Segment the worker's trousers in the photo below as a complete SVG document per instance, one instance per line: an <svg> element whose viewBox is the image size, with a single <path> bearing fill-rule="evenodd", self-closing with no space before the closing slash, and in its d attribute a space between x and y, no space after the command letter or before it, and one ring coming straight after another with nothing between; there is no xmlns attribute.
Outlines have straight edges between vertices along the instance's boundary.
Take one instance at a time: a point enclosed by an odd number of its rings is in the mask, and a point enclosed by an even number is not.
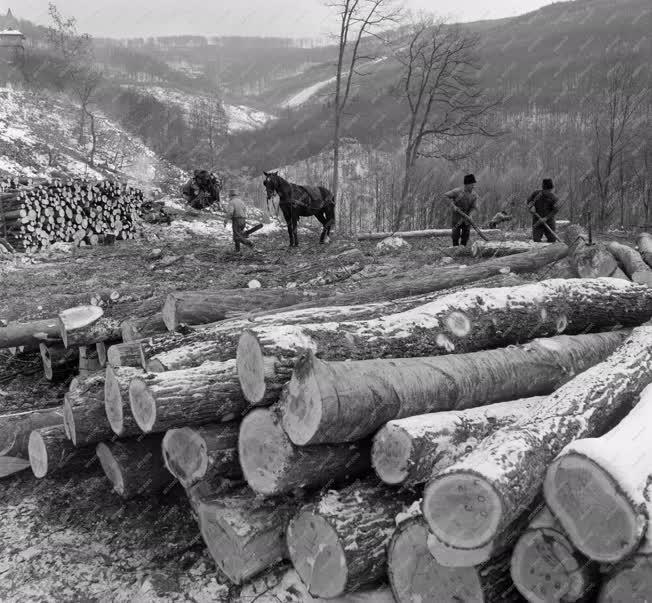
<svg viewBox="0 0 652 603"><path fill-rule="evenodd" d="M470 235L471 225L465 222L462 222L452 226L452 238L453 246L459 246L460 241L463 246L467 245Z"/></svg>
<svg viewBox="0 0 652 603"><path fill-rule="evenodd" d="M235 246L235 251L238 252L240 251L240 245L243 244L249 247L253 247L253 244L247 240L245 232L246 224L246 218L232 218L233 239Z"/></svg>

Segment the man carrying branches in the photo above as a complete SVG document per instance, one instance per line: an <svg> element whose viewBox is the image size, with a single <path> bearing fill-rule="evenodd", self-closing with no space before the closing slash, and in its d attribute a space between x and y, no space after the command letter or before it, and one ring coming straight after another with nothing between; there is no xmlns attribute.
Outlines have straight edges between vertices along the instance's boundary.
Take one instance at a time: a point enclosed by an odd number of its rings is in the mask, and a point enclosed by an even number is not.
<svg viewBox="0 0 652 603"><path fill-rule="evenodd" d="M460 242L463 246L467 245L469 238L472 224L469 218L470 214L477 209L477 204L478 196L473 190L476 183L476 180L473 174L469 174L464 177L463 188L456 188L448 192L444 193L445 197L452 201L453 206L451 220L453 246L459 246ZM457 210L460 209L463 215Z"/></svg>

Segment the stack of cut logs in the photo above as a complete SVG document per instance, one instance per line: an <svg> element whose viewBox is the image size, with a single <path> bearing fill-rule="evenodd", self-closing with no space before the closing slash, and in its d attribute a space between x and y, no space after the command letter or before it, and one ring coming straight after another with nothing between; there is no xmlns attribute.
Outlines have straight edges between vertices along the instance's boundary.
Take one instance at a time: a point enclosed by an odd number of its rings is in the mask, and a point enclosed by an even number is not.
<svg viewBox="0 0 652 603"><path fill-rule="evenodd" d="M56 242L73 242L80 245L97 244L106 236L124 239L134 238L139 228L143 195L141 190L110 181L90 182L81 180L65 182L61 180L43 181L32 181L25 179L11 179L0 186L0 236L14 248L29 252Z"/></svg>
<svg viewBox="0 0 652 603"><path fill-rule="evenodd" d="M63 310L55 320L0 328L0 344L41 345L45 365L54 376L69 374L74 349L86 353L86 371L72 380L62 408L0 417L1 476L30 466L37 478L99 462L116 492L124 498L164 491L178 481L186 491L203 538L219 569L237 585L283 561L290 561L311 595L331 599L352 591L389 588L397 602L510 601L552 602L649 600L652 589L652 506L649 489L652 478L652 361L652 290L643 283L652 272L651 236L642 234L635 249L586 245L581 231L569 227L566 241L464 267L449 267L401 277L389 284L329 298L296 289L250 289L169 294L161 311L148 317L121 321L90 305ZM574 277L528 281L525 276L566 261ZM89 347L119 340L93 365Z"/></svg>

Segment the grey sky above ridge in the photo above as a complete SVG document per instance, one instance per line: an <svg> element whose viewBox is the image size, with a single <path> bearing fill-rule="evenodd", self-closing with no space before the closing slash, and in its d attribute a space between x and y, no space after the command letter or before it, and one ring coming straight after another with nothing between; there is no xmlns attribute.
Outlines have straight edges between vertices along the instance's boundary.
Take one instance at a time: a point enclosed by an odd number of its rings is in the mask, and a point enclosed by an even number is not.
<svg viewBox="0 0 652 603"><path fill-rule="evenodd" d="M270 36L300 38L323 38L331 33L335 24L334 12L320 0L62 0L56 0L55 4L65 16L76 16L80 30L97 36L118 37L142 37L185 34L205 35ZM411 10L426 10L448 18L453 21L470 21L501 18L525 13L551 3L550 0L464 0L404 0L404 5ZM48 0L0 0L0 11L4 14L9 7L17 17L28 19L40 24L48 24Z"/></svg>

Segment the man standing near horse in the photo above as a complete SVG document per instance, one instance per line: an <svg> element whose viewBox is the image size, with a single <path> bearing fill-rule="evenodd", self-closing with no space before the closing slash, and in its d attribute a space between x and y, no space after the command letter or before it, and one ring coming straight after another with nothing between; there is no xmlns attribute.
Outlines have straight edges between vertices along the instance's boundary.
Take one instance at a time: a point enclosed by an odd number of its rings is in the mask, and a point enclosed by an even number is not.
<svg viewBox="0 0 652 603"><path fill-rule="evenodd" d="M470 214L477 209L478 196L474 191L476 180L473 174L464 175L463 188L456 188L443 194L447 199L451 200L453 204L451 218L451 231L453 246L467 245L470 236L471 224L469 220Z"/></svg>
<svg viewBox="0 0 652 603"><path fill-rule="evenodd" d="M224 226L226 227L230 219L232 226L233 238L236 254L241 252L240 244L242 244L253 249L253 243L247 239L247 235L245 231L246 226L247 212L246 206L243 200L239 195L235 187L228 190L228 199Z"/></svg>
<svg viewBox="0 0 652 603"><path fill-rule="evenodd" d="M222 181L216 176L206 170L195 170L192 178L186 182L182 189L182 193L188 204L195 209L200 210L204 209L216 203L219 210L220 206L220 193L222 186Z"/></svg>
<svg viewBox="0 0 652 603"><path fill-rule="evenodd" d="M542 180L542 189L534 191L527 200L527 206L532 215L533 220L532 225L532 234L534 242L541 242L543 235L545 235L547 241L551 243L557 241L554 234L556 231L556 225L555 216L559 210L559 201L556 195L552 192L554 188L552 179L547 178Z"/></svg>

